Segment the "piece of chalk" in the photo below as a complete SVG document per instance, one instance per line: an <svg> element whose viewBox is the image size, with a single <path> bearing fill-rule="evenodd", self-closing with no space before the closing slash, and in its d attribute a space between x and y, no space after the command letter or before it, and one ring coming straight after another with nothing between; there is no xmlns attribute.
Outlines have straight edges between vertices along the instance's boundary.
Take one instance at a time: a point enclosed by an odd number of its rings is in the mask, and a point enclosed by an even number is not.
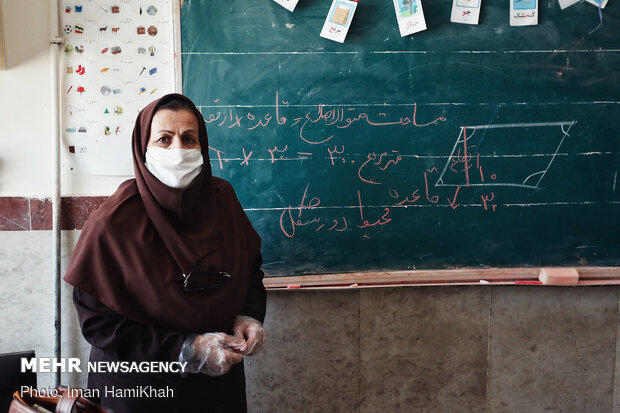
<svg viewBox="0 0 620 413"><path fill-rule="evenodd" d="M479 283L482 284L490 284L490 282L486 280L481 280L483 279L479 280Z"/></svg>
<svg viewBox="0 0 620 413"><path fill-rule="evenodd" d="M298 289L302 287L299 285L287 285L287 289Z"/></svg>
<svg viewBox="0 0 620 413"><path fill-rule="evenodd" d="M542 268L539 275L539 280L545 285L577 285L579 280L579 274L575 268Z"/></svg>

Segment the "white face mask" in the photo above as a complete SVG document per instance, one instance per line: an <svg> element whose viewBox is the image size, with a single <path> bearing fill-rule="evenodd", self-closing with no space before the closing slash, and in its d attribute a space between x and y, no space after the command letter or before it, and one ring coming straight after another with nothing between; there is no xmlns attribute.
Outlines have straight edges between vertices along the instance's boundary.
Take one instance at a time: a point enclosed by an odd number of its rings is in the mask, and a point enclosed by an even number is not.
<svg viewBox="0 0 620 413"><path fill-rule="evenodd" d="M148 170L163 183L168 186L175 188L184 188L188 186L197 175L201 172L204 161L200 149L168 149L156 146L152 146L147 148L145 155L146 160L145 164Z"/></svg>

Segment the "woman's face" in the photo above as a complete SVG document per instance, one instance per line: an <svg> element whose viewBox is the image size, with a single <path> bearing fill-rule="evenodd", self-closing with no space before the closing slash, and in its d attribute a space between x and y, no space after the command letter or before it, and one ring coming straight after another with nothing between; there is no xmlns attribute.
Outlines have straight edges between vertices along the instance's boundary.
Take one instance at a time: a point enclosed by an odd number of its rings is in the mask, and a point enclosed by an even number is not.
<svg viewBox="0 0 620 413"><path fill-rule="evenodd" d="M147 147L153 146L157 146L169 149L200 149L198 122L196 116L191 112L187 110L183 110L175 111L167 109L163 109L156 112L151 123L151 131Z"/></svg>

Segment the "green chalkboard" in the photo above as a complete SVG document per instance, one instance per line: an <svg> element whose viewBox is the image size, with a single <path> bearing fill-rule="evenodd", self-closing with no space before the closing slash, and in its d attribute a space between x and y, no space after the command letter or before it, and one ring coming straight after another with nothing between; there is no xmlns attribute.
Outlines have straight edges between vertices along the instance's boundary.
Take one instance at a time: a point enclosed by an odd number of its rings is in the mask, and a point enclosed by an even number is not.
<svg viewBox="0 0 620 413"><path fill-rule="evenodd" d="M539 26L509 27L509 0L484 0L479 26L449 23L452 0L422 0L428 30L403 38L399 34L392 0L361 0L344 45L319 37L331 0L301 0L293 14L271 0L185 0L181 10L181 29L183 92L199 106L208 125L213 173L230 181L263 241L264 269L269 276L414 269L443 269L467 267L590 266L618 266L620 257L620 48L620 3L611 0L603 13L603 26L589 34L600 22L597 8L583 1L562 11L555 0L543 0L539 6Z"/></svg>

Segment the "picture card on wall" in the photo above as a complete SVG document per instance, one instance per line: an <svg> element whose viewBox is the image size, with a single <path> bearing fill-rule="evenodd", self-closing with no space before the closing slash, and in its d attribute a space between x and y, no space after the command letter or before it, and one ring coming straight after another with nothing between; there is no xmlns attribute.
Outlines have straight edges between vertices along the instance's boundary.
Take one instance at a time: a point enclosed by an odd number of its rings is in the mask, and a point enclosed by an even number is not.
<svg viewBox="0 0 620 413"><path fill-rule="evenodd" d="M288 10L292 12L295 8L298 2L298 0L274 0L274 1Z"/></svg>
<svg viewBox="0 0 620 413"><path fill-rule="evenodd" d="M453 2L450 21L456 23L470 24L477 25L479 22L480 9L482 0L453 0Z"/></svg>
<svg viewBox="0 0 620 413"><path fill-rule="evenodd" d="M320 36L332 40L343 43L345 39L352 21L357 6L357 2L346 0L334 0L324 23Z"/></svg>
<svg viewBox="0 0 620 413"><path fill-rule="evenodd" d="M393 0L400 33L402 37L422 31L427 29L422 7L421 0Z"/></svg>
<svg viewBox="0 0 620 413"><path fill-rule="evenodd" d="M517 26L538 25L538 0L510 0L510 26Z"/></svg>
<svg viewBox="0 0 620 413"><path fill-rule="evenodd" d="M586 0L587 2L592 4L598 7L600 6L601 9L604 9L608 2L608 0Z"/></svg>
<svg viewBox="0 0 620 413"><path fill-rule="evenodd" d="M579 2L581 0L558 0L559 5L562 10L566 8Z"/></svg>

